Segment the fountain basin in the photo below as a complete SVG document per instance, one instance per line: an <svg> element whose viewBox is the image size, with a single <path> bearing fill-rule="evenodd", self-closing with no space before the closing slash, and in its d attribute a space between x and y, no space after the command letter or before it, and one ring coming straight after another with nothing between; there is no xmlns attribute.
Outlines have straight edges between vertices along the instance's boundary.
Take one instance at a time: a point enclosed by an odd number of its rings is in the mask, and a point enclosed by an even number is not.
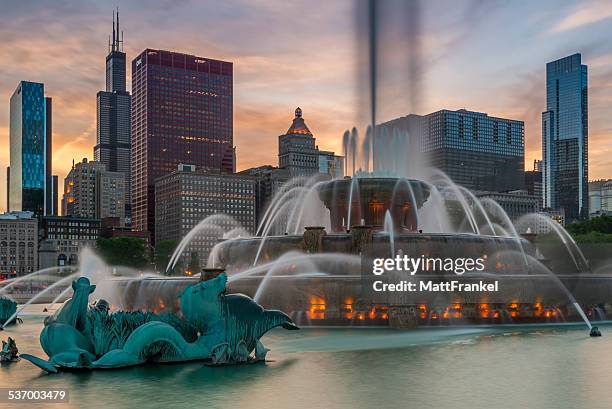
<svg viewBox="0 0 612 409"><path fill-rule="evenodd" d="M418 231L418 219L416 209L420 208L429 196L429 186L425 183L418 180L383 177L369 177L367 178L348 178L333 180L322 184L319 188L319 196L330 212L331 232L343 232L356 225L364 224L370 226L375 230L383 230L386 210L390 212L395 230L399 232Z"/></svg>

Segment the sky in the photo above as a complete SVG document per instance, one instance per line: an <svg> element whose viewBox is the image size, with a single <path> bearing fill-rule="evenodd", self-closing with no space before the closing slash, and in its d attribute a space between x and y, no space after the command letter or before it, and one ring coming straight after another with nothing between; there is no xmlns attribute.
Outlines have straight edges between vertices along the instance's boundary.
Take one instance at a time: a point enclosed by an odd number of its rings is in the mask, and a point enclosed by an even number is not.
<svg viewBox="0 0 612 409"><path fill-rule="evenodd" d="M53 173L60 176L60 192L73 160L92 159L96 128L96 93L104 88L104 65L114 6L119 7L128 62L146 48L164 49L234 62L234 143L237 147L237 170L264 164L277 164L277 137L289 128L296 107L301 106L305 120L321 149L340 151L343 131L356 125L361 130L368 115L368 84L365 74L367 47L363 16L363 0L232 0L218 1L196 0L53 0L0 0L0 169L0 212L6 208L6 167L9 161L9 100L20 80L43 82L47 96L53 97ZM378 119L382 121L412 113L424 114L441 109L467 109L525 122L525 161L527 170L541 155L541 112L545 110L545 63L580 51L589 73L589 179L612 178L611 136L612 132L612 3L604 1L550 1L440 0L407 4L405 0L386 0L380 14Z"/></svg>

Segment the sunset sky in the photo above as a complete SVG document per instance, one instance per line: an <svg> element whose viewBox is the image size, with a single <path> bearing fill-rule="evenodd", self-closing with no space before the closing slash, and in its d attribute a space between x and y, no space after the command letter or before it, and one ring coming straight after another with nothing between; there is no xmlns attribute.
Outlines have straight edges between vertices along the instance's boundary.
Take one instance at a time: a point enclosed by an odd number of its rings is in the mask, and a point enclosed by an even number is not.
<svg viewBox="0 0 612 409"><path fill-rule="evenodd" d="M234 62L234 142L237 147L238 169L265 164L277 164L277 136L288 129L296 106L302 107L304 118L315 135L320 148L341 152L342 131L355 125L363 125L368 84L363 80L363 57L366 46L356 0L227 0L223 1L158 0L124 1L65 0L43 1L3 1L0 10L0 182L0 211L6 207L6 167L9 161L9 100L20 79L45 83L46 95L53 97L54 173L60 176L60 191L73 159L92 158L96 127L96 92L104 88L104 65L114 6L119 6L128 62L147 47L182 52ZM381 62L380 81L382 85L379 120L386 120L412 112L424 114L441 109L467 109L525 121L526 139L526 168L541 155L541 113L545 108L545 63L580 51L589 71L589 179L612 178L612 145L609 141L612 130L612 2L530 1L454 1L422 2L420 20L406 19L392 12L381 15Z"/></svg>

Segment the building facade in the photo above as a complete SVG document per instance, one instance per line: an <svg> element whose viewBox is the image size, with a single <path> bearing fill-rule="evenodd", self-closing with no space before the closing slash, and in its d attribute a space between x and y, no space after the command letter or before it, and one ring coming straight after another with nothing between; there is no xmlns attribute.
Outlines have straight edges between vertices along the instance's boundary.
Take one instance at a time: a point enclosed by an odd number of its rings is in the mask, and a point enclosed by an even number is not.
<svg viewBox="0 0 612 409"><path fill-rule="evenodd" d="M73 166L64 181L64 195L62 201L62 214L66 216L101 219L107 217L115 217L119 218L121 226L125 226L126 218L125 193L127 186L124 173L107 171L103 163L95 161L89 161L85 158L80 162Z"/></svg>
<svg viewBox="0 0 612 409"><path fill-rule="evenodd" d="M612 179L591 181L588 186L589 192L589 216L592 217L604 214L612 214Z"/></svg>
<svg viewBox="0 0 612 409"><path fill-rule="evenodd" d="M525 188L528 194L539 198L539 209L541 210L543 207L543 189L541 165L541 161L534 160L534 167L532 171L525 171Z"/></svg>
<svg viewBox="0 0 612 409"><path fill-rule="evenodd" d="M306 125L302 115L302 110L298 107L295 111L295 115L292 124L285 134L278 136L279 144L279 168L288 169L290 177L309 177L319 173L319 153L314 136Z"/></svg>
<svg viewBox="0 0 612 409"><path fill-rule="evenodd" d="M255 178L256 214L256 226L259 226L266 211L270 205L275 195L281 191L282 187L289 181L290 177L289 170L267 165L254 168L250 168L239 172L239 174Z"/></svg>
<svg viewBox="0 0 612 409"><path fill-rule="evenodd" d="M96 218L96 181L98 173L105 170L104 164L96 161L88 161L86 157L83 160L72 167L64 181L64 194L62 200L62 215L67 216L90 218Z"/></svg>
<svg viewBox="0 0 612 409"><path fill-rule="evenodd" d="M100 220L98 219L64 216L48 216L42 218L39 231L39 269L57 266L61 267L66 266L78 266L80 252L85 248L95 248L97 239L100 231Z"/></svg>
<svg viewBox="0 0 612 409"><path fill-rule="evenodd" d="M51 106L51 99L46 99L44 95L44 84L25 81L21 81L10 99L10 127L9 131L10 147L10 181L8 189L9 201L9 211L31 211L38 215L43 215L47 212L46 199L47 193L45 187L51 175L50 165L48 161L51 157L51 129L46 128L51 125L50 117L47 121L47 111Z"/></svg>
<svg viewBox="0 0 612 409"><path fill-rule="evenodd" d="M337 155L331 151L319 151L318 154L319 169L319 173L323 174L328 175L333 179L340 179L344 177L344 157Z"/></svg>
<svg viewBox="0 0 612 409"><path fill-rule="evenodd" d="M126 55L123 51L123 40L119 38L119 14L117 10L117 26L115 30L115 23L113 19L113 29L112 42L109 46L109 53L106 58L106 89L97 93L97 121L96 144L94 148L94 160L104 164L108 172L122 172L127 185L124 192L125 196L121 201L125 207L123 212L129 223L131 202L130 193L131 167L131 97L126 88Z"/></svg>
<svg viewBox="0 0 612 409"><path fill-rule="evenodd" d="M398 172L395 168L389 169L389 165L393 166L397 162L402 166L409 156L422 165L434 167L442 171L456 183L471 190L500 192L524 189L524 123L520 121L489 116L485 113L469 111L463 109L458 111L442 110L424 116L410 115L381 124L377 130L374 143L374 170Z"/></svg>
<svg viewBox="0 0 612 409"><path fill-rule="evenodd" d="M125 226L126 222L126 209L125 202L127 186L124 172L113 172L105 170L98 171L96 177L95 193L96 207L95 218L99 219L110 218L118 218L120 226Z"/></svg>
<svg viewBox="0 0 612 409"><path fill-rule="evenodd" d="M161 50L146 49L132 61L132 224L135 229L151 232L154 240L155 220L155 180L174 171L180 163L194 164L199 168L217 169L227 172L235 172L235 150L233 144L233 67L232 63Z"/></svg>
<svg viewBox="0 0 612 409"><path fill-rule="evenodd" d="M540 198L534 195L530 195L526 190L518 190L501 193L502 192L475 192L476 197L480 199L484 198L488 198L493 200L501 206L512 221L516 221L522 216L531 213L535 213L540 211Z"/></svg>
<svg viewBox="0 0 612 409"><path fill-rule="evenodd" d="M192 167L182 167L178 170L158 179L155 187L156 201L156 242L168 240L179 241L200 222L210 216L219 215L230 216L234 221L221 217L213 222L220 228L204 229L193 240L183 257L196 254L201 266L205 266L209 253L221 236L222 231L230 231L240 227L247 234L254 234L256 226L256 178L239 174L225 174L218 171L199 171Z"/></svg>
<svg viewBox="0 0 612 409"><path fill-rule="evenodd" d="M576 54L548 63L546 67L546 111L542 113L542 138L544 197L544 207L554 209L563 209L567 222L580 218L587 217L589 208L588 199L588 115L587 66L581 63L581 54Z"/></svg>
<svg viewBox="0 0 612 409"><path fill-rule="evenodd" d="M4 278L26 274L38 270L38 220L31 211L24 211L22 212L11 212L0 215L0 275Z"/></svg>

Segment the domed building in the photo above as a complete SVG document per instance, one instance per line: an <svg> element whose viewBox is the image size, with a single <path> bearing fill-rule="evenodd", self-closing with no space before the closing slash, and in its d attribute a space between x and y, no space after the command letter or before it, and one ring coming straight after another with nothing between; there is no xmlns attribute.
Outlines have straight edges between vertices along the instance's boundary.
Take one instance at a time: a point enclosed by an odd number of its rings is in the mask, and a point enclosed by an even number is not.
<svg viewBox="0 0 612 409"><path fill-rule="evenodd" d="M315 138L302 117L302 110L298 107L295 111L295 116L291 125L285 134L279 136L279 167L288 169L291 177L303 176L307 177L319 172L319 154Z"/></svg>

